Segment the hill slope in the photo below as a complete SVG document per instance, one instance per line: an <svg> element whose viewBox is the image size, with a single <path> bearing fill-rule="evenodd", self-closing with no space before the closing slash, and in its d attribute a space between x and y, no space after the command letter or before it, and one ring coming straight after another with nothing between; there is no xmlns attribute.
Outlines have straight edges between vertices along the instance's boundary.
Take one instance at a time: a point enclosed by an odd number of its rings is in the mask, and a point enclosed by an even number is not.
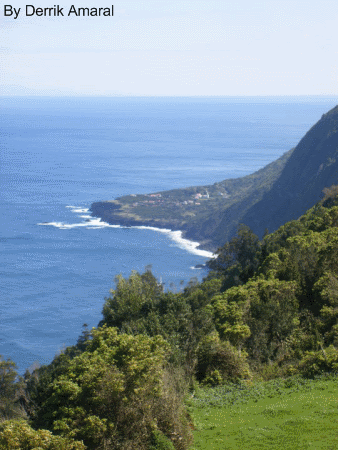
<svg viewBox="0 0 338 450"><path fill-rule="evenodd" d="M111 224L118 224L126 226L136 226L143 225L176 230L182 230L187 238L201 242L201 247L214 250L224 242L230 234L228 232L231 228L235 229L245 212L255 203L262 199L264 194L270 190L273 184L278 178L293 150L291 150L277 160L256 172L245 177L234 179L228 179L213 185L191 187L166 191L145 195L131 195L118 198L110 201L96 202L91 205L92 214ZM230 211L227 221L226 228L222 231L220 239L216 239L215 231L221 222L223 213L228 210Z"/></svg>
<svg viewBox="0 0 338 450"><path fill-rule="evenodd" d="M324 188L338 182L338 106L322 116L317 124L312 127L295 148L286 153L282 157L251 175L236 179L230 179L208 186L200 186L167 191L146 195L130 195L110 201L93 203L91 210L93 214L110 223L130 226L145 225L184 231L186 237L201 242L202 247L214 250L234 235L239 223L244 223L252 228L255 233L262 236L266 227L272 232L286 221L297 218L318 201Z"/></svg>
<svg viewBox="0 0 338 450"><path fill-rule="evenodd" d="M254 205L243 217L243 222L252 228L255 233L262 235L266 226L272 232L284 222L297 218L320 199L322 190L326 187L337 184L338 178L338 105L322 117L301 140L287 162L280 176L273 185L270 191L265 194L261 201Z"/></svg>

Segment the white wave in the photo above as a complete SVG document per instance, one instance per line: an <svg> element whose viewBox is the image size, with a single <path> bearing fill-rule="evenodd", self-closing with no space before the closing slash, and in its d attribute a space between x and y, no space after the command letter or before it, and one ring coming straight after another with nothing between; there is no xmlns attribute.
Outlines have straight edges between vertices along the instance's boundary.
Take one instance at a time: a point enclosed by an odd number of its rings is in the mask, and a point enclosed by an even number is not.
<svg viewBox="0 0 338 450"><path fill-rule="evenodd" d="M61 222L44 222L42 223L38 223L38 225L47 226L51 226L58 227L58 228L63 226L63 223Z"/></svg>
<svg viewBox="0 0 338 450"><path fill-rule="evenodd" d="M213 254L214 253L204 250L198 248L200 244L196 242L186 239L181 236L183 235L182 231L173 231L169 229L164 229L155 227L139 226L135 226L130 228L143 229L147 229L163 233L168 235L173 241L177 243L179 247L193 254L209 258L213 258L217 256Z"/></svg>
<svg viewBox="0 0 338 450"><path fill-rule="evenodd" d="M44 223L38 223L38 225L43 226L53 226L60 229L70 229L83 226L85 226L88 224L81 224L83 223L75 224L68 224L61 222L46 222Z"/></svg>
<svg viewBox="0 0 338 450"><path fill-rule="evenodd" d="M76 213L87 213L89 210L89 208L85 208L81 206L67 205L66 208L71 209L71 212Z"/></svg>
<svg viewBox="0 0 338 450"><path fill-rule="evenodd" d="M101 222L101 219L97 218L91 218L91 220L78 223L70 224L69 224L62 222L50 222L38 223L38 225L49 226L53 226L60 229L71 229L80 227L93 228L97 227L98 228L103 228L108 225L104 222Z"/></svg>
<svg viewBox="0 0 338 450"><path fill-rule="evenodd" d="M172 239L182 248L186 250L191 253L208 258L212 258L216 256L211 252L205 250L199 249L198 248L200 244L197 242L191 241L182 237L182 231L171 231L170 234Z"/></svg>
<svg viewBox="0 0 338 450"><path fill-rule="evenodd" d="M161 232L166 234L171 233L173 233L172 230L163 228L160 228L148 226L133 226L129 228L133 228L138 229L151 230Z"/></svg>
<svg viewBox="0 0 338 450"><path fill-rule="evenodd" d="M90 210L87 208L75 208L71 210L71 212L76 213L86 213Z"/></svg>
<svg viewBox="0 0 338 450"><path fill-rule="evenodd" d="M89 215L80 215L80 217L87 220L79 223L69 224L61 222L50 222L40 223L37 225L53 226L62 229L71 229L83 227L87 229L117 228L126 229L131 228L143 230L151 230L165 234L181 248L193 254L207 258L213 258L217 256L211 252L204 250L198 248L200 244L196 242L183 238L183 234L182 231L173 231L169 229L146 226L134 226L130 227L118 225L111 225L103 221L99 218L96 218ZM90 209L88 208L79 207L70 205L65 207L72 209L72 212L77 213L87 213Z"/></svg>
<svg viewBox="0 0 338 450"><path fill-rule="evenodd" d="M86 213L90 210L88 208L84 208L82 209L75 209L71 211L74 213Z"/></svg>

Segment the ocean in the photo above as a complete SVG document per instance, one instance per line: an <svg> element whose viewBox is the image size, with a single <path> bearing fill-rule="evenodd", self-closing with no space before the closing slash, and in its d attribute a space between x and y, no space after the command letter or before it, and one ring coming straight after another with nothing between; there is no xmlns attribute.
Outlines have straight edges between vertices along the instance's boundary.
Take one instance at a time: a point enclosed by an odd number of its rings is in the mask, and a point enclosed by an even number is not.
<svg viewBox="0 0 338 450"><path fill-rule="evenodd" d="M205 269L195 269L196 264L204 264L211 254L196 248L197 244L182 239L179 233L143 228L126 228L111 226L91 217L89 210L91 203L133 193L148 193L174 188L208 184L249 174L268 164L296 145L309 128L325 113L336 105L336 99L327 97L236 98L15 98L2 98L0 102L0 202L2 214L0 229L0 354L16 363L20 374L34 363L47 364L66 346L75 344L85 322L91 328L99 323L104 299L113 287L116 274L127 276L134 270L141 272L150 264L155 275L165 284L165 288L178 291L195 276L200 280L206 275Z"/></svg>

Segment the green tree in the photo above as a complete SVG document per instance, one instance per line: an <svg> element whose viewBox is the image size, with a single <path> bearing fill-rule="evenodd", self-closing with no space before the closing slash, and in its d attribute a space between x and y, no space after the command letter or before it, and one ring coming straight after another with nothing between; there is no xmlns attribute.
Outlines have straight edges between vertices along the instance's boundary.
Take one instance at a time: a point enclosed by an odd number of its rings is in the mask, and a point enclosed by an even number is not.
<svg viewBox="0 0 338 450"><path fill-rule="evenodd" d="M197 350L197 358L196 376L198 380L204 383L214 385L222 384L227 381L235 382L241 379L246 379L251 377L249 366L247 360L247 354L244 352L240 352L227 341L221 341L217 332L209 335L202 339Z"/></svg>
<svg viewBox="0 0 338 450"><path fill-rule="evenodd" d="M337 373L338 369L338 352L336 348L332 345L327 348L322 348L317 351L310 351L305 353L305 355L299 363L296 368L303 376L311 378L324 373L333 372Z"/></svg>
<svg viewBox="0 0 338 450"><path fill-rule="evenodd" d="M141 317L158 302L160 297L163 292L163 287L157 280L149 270L142 274L133 271L129 278L125 279L122 275L118 275L115 280L116 285L116 289L111 291L111 296L105 300L103 311L103 319L99 325L105 324L116 327L126 332L133 332L132 326L133 322L138 320Z"/></svg>
<svg viewBox="0 0 338 450"><path fill-rule="evenodd" d="M169 349L168 345L161 336L151 338L143 335L134 336L118 333L117 329L105 327L92 330L85 352L69 360L59 375L50 381L45 398L36 411L34 422L35 427L46 428L65 437L82 440L89 449L96 449L105 446L112 449L125 449L134 448L147 450L152 434L157 429L169 437L176 431L181 437L186 446L189 440L186 426L184 426L184 408L178 400L174 406L179 419L175 422L169 412L170 396L164 388L164 367Z"/></svg>
<svg viewBox="0 0 338 450"><path fill-rule="evenodd" d="M236 235L228 242L216 252L217 257L208 261L208 267L213 270L222 275L225 280L223 289L225 289L235 285L243 284L253 276L259 265L261 256L261 244L258 237L247 226L242 224L239 227Z"/></svg>
<svg viewBox="0 0 338 450"><path fill-rule="evenodd" d="M19 378L15 369L15 363L9 360L3 360L0 355L0 422L6 420L14 418L22 418L26 416L23 408L21 404L25 399L24 386L23 379Z"/></svg>
<svg viewBox="0 0 338 450"><path fill-rule="evenodd" d="M240 351L242 346L245 341L251 334L249 326L245 324L245 316L248 309L248 302L247 291L241 287L235 287L230 289L221 295L214 297L213 306L215 326L220 335L223 340L227 340ZM241 292L245 294L245 301L240 301Z"/></svg>
<svg viewBox="0 0 338 450"><path fill-rule="evenodd" d="M251 357L257 361L266 362L273 360L280 356L285 350L286 342L288 337L297 325L298 303L296 296L296 283L271 279L266 280L257 278L257 280L248 282L245 287L250 297L249 310L248 308L246 323L249 326L251 334L247 341L246 346Z"/></svg>
<svg viewBox="0 0 338 450"><path fill-rule="evenodd" d="M103 310L104 318L101 323L117 326L121 331L133 334L145 334L149 336L162 335L171 347L170 357L172 363L185 367L188 376L192 378L196 359L196 350L199 340L213 329L211 313L207 306L213 294L219 290L221 280L210 280L201 285L194 281L181 293L165 292L154 277L149 271L141 275L134 271L128 279L119 276L116 289L111 297L107 299Z"/></svg>
<svg viewBox="0 0 338 450"><path fill-rule="evenodd" d="M76 441L58 436L53 436L51 432L47 430L35 430L30 427L27 422L23 421L11 420L13 421L6 421L0 424L0 449L3 450L85 450L86 448L82 442Z"/></svg>

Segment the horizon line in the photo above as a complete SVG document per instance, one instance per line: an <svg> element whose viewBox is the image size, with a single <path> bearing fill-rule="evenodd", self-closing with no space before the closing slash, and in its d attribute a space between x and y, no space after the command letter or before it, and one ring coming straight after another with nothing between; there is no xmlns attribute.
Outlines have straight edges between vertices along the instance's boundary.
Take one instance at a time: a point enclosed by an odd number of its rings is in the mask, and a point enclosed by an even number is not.
<svg viewBox="0 0 338 450"><path fill-rule="evenodd" d="M65 94L47 95L43 94L13 95L0 94L0 98L75 98L123 98L272 98L298 98L321 97L330 98L337 97L338 99L338 94L279 94L263 95L259 94L247 95L228 95L224 94L216 95L146 95L139 94L139 95L124 94L94 95L77 95Z"/></svg>

